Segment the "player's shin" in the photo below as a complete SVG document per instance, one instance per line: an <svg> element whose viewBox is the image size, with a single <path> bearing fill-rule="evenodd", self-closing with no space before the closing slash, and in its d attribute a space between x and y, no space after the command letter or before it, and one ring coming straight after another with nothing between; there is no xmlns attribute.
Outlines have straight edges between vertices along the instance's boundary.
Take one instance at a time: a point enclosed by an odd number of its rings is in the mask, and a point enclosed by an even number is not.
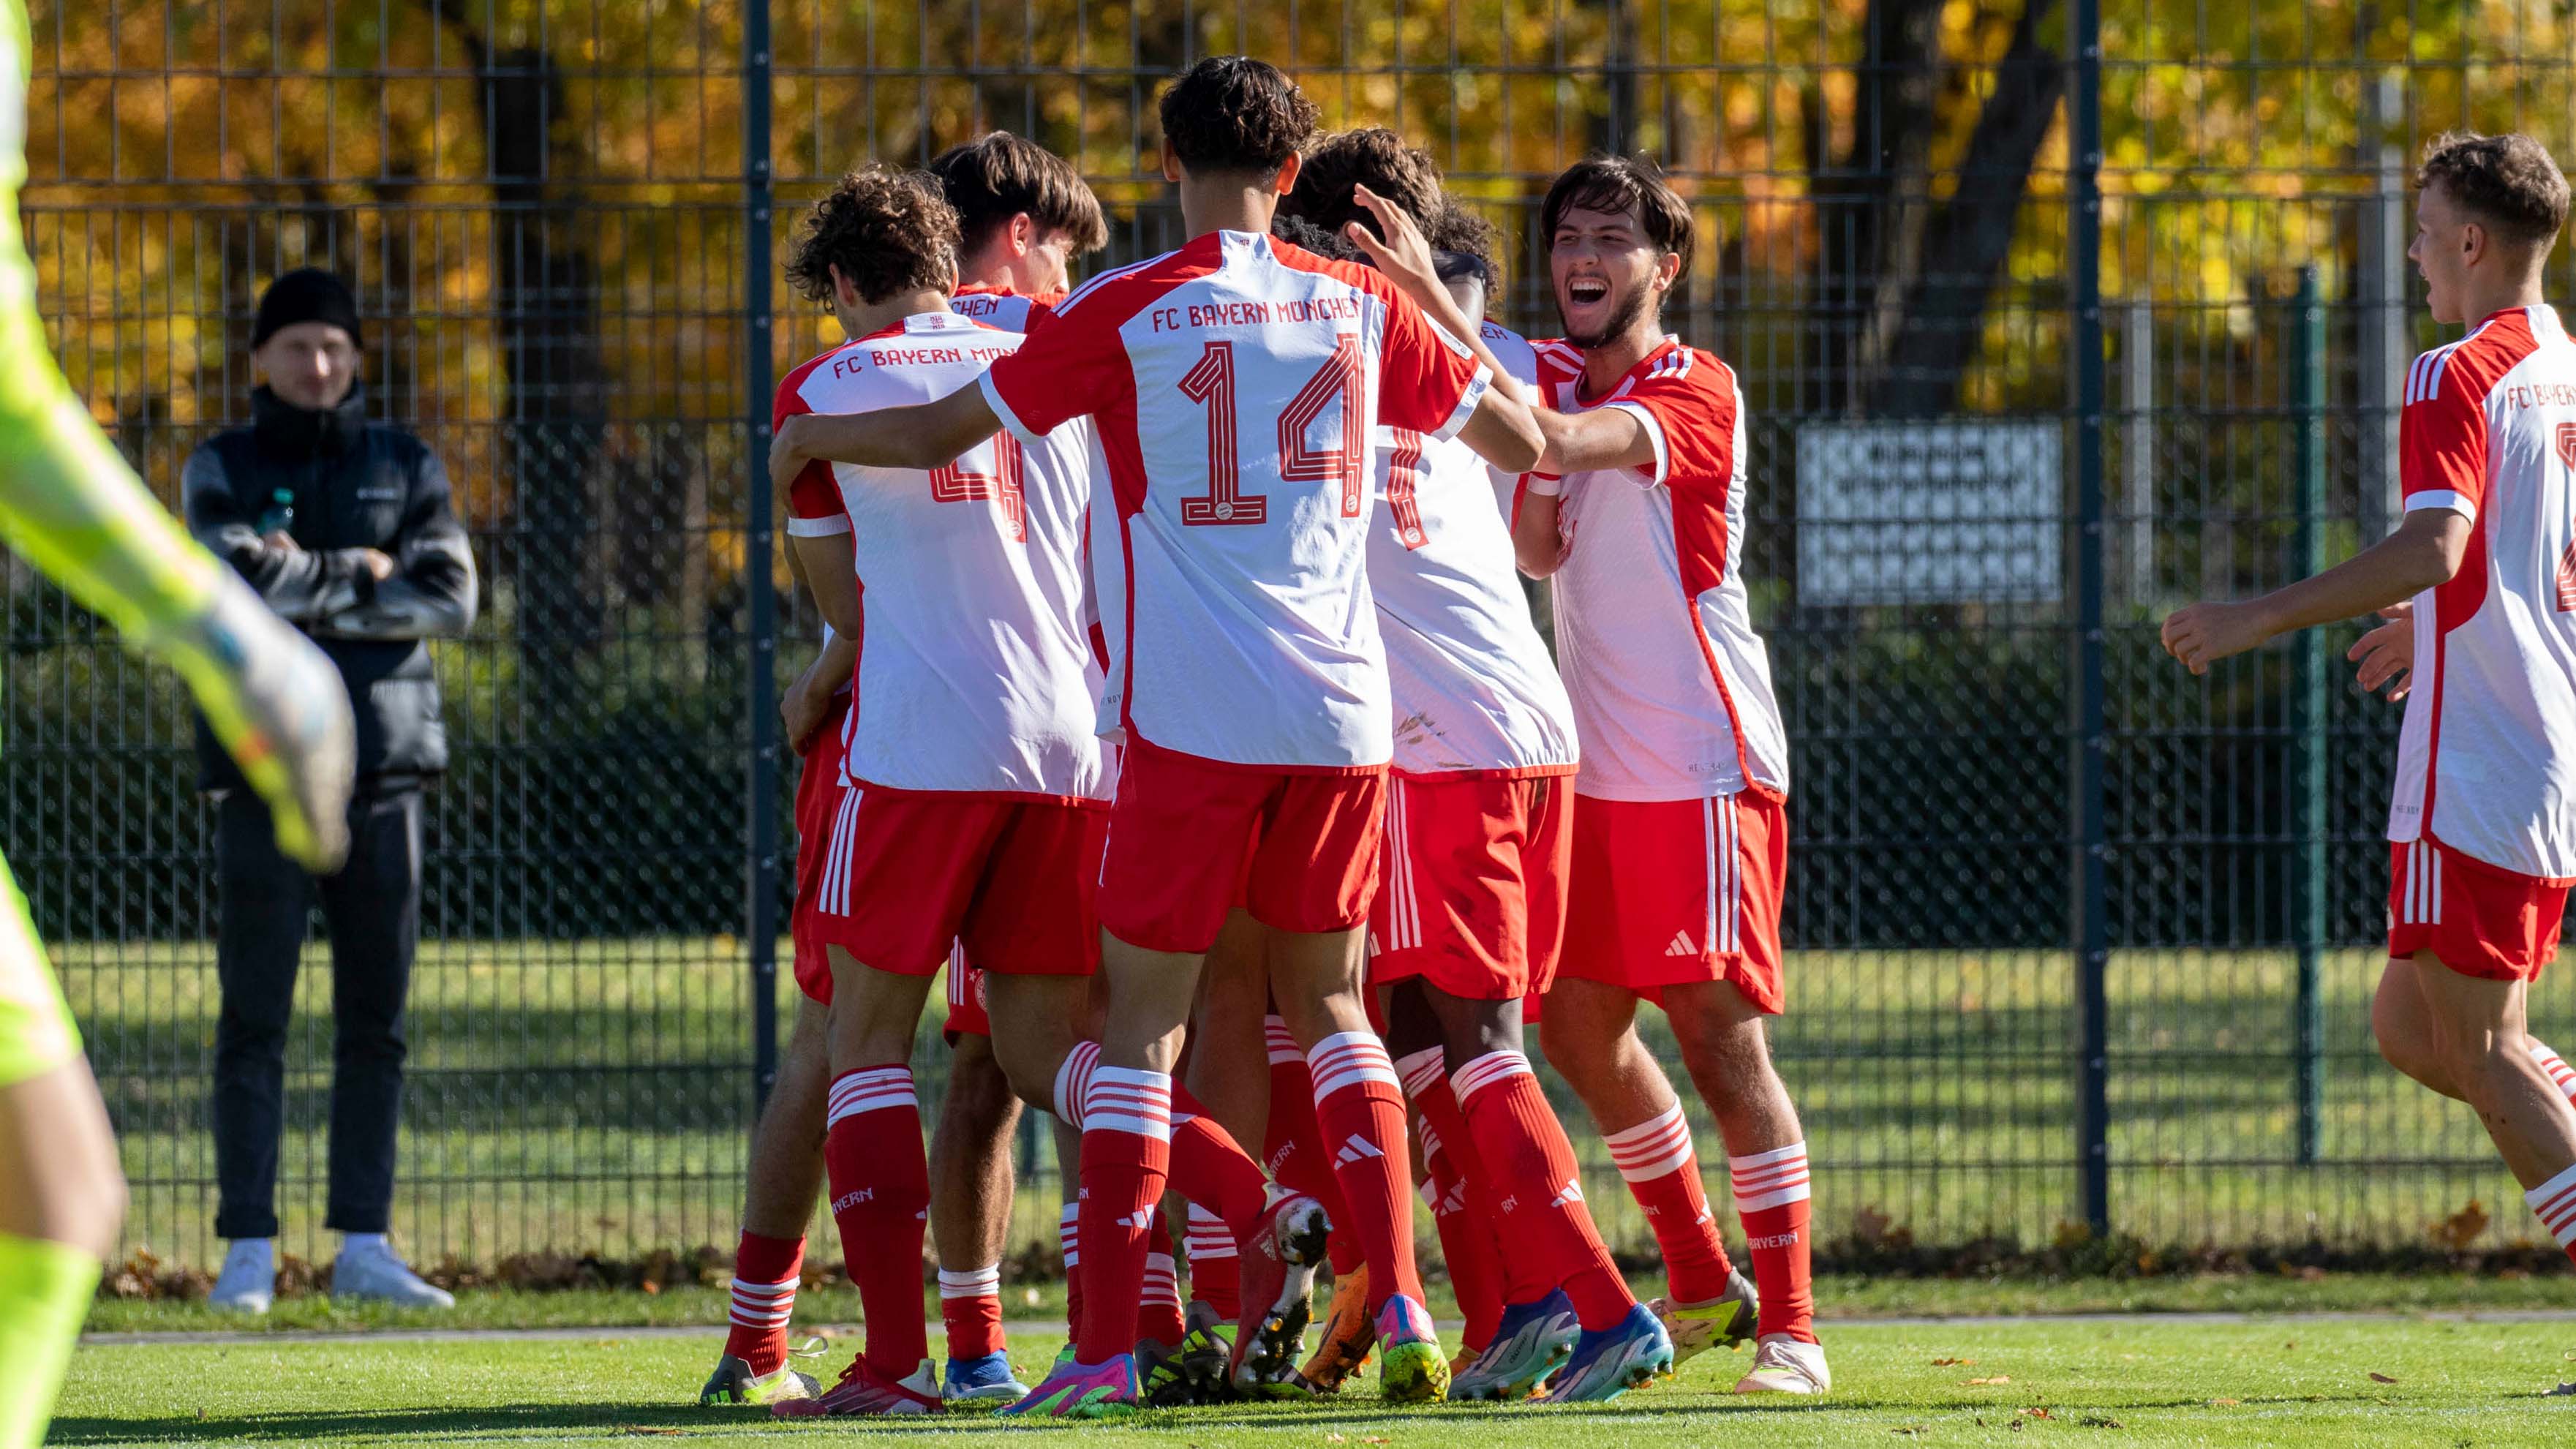
<svg viewBox="0 0 2576 1449"><path fill-rule="evenodd" d="M1548 1105L1527 1058L1519 1051L1494 1051L1466 1063L1451 1082L1484 1168L1493 1176L1503 1204L1496 1230L1522 1255L1533 1259L1573 1303L1584 1330L1604 1332L1617 1326L1636 1304L1596 1232L1583 1197L1572 1147Z"/></svg>
<svg viewBox="0 0 2576 1449"><path fill-rule="evenodd" d="M1443 1168L1457 1176L1465 1210L1484 1225L1489 1242L1502 1226L1506 1195L1482 1154L1446 1077L1441 1048L1434 1046L1407 1055L1397 1066L1409 1097L1421 1119L1426 1153L1437 1141ZM1537 1256L1525 1253L1502 1253L1498 1258L1496 1290L1504 1304L1535 1303L1558 1285Z"/></svg>
<svg viewBox="0 0 2576 1449"><path fill-rule="evenodd" d="M1314 1082L1317 1115L1351 1221L1370 1271L1369 1307L1373 1315L1399 1293L1419 1304L1422 1296L1412 1250L1411 1185L1401 1085L1383 1044L1371 1033L1363 1030L1336 1033L1316 1042L1307 1055Z"/></svg>
<svg viewBox="0 0 2576 1449"><path fill-rule="evenodd" d="M1810 1196L1807 1154L1802 1141L1781 1148L1729 1158L1733 1193L1747 1237L1761 1303L1762 1335L1784 1334L1804 1342L1815 1342L1809 1232Z"/></svg>
<svg viewBox="0 0 2576 1449"><path fill-rule="evenodd" d="M788 1352L788 1332L802 1268L805 1239L772 1237L745 1230L740 1235L730 1289L729 1331L724 1354L742 1360L754 1377L766 1377L784 1365Z"/></svg>
<svg viewBox="0 0 2576 1449"><path fill-rule="evenodd" d="M921 1292L920 1266L930 1194L926 1156L914 1083L908 1066L883 1066L844 1072L830 1086L825 1153L832 1213L840 1234L850 1276L860 1292L866 1326L866 1359L880 1374L895 1380L912 1374L927 1355L927 1332Z"/></svg>
<svg viewBox="0 0 2576 1449"><path fill-rule="evenodd" d="M1317 1200L1334 1226L1327 1245L1336 1278L1349 1275L1361 1265L1361 1256L1329 1154L1324 1153L1311 1076L1304 1054L1280 1017L1271 1014L1264 1023L1271 1078L1264 1147L1264 1165L1280 1185Z"/></svg>
<svg viewBox="0 0 2576 1449"><path fill-rule="evenodd" d="M1671 1299L1680 1302L1706 1302L1725 1296L1732 1266L1723 1249L1703 1187L1690 1128L1677 1099L1670 1106L1639 1124L1605 1134L1612 1158L1647 1219L1667 1268Z"/></svg>
<svg viewBox="0 0 2576 1449"><path fill-rule="evenodd" d="M0 1232L0 1447L31 1449L40 1442L84 1317L98 1291L102 1265L97 1256L63 1243Z"/></svg>
<svg viewBox="0 0 2576 1449"><path fill-rule="evenodd" d="M1083 1099L1080 1228L1085 1309L1076 1344L1078 1361L1097 1366L1131 1350L1136 1304L1142 1299L1149 1228L1167 1183L1171 1147L1171 1078L1164 1071L1098 1066Z"/></svg>
<svg viewBox="0 0 2576 1449"><path fill-rule="evenodd" d="M1450 1282L1464 1320L1463 1345L1479 1352L1490 1342L1505 1306L1507 1274L1491 1225L1472 1207L1466 1176L1448 1142L1427 1120L1418 1125L1427 1175L1421 1191L1433 1215Z"/></svg>

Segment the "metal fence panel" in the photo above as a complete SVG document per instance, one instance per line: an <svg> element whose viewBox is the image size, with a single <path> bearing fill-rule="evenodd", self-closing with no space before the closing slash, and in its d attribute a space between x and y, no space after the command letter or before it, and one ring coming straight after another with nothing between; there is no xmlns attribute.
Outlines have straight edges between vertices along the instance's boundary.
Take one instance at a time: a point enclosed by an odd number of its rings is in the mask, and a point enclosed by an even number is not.
<svg viewBox="0 0 2576 1449"><path fill-rule="evenodd" d="M1110 266L1182 239L1155 152L1157 84L1195 55L1245 49L1290 67L1336 125L1389 123L1429 150L1501 239L1500 319L1535 336L1554 330L1535 206L1554 171L1591 148L1661 156L1695 205L1701 241L1672 329L1736 365L1748 396L1752 516L1743 556L1793 740L1792 1009L1773 1036L1815 1149L1821 1238L1851 1248L2047 1240L2088 1218L2160 1245L2412 1245L2470 1201L2513 1202L2471 1118L2381 1068L2366 1035L2385 864L2378 840L2396 712L2344 683L2338 630L2189 679L2156 648L2156 620L2179 601L2266 587L2389 526L2395 370L2436 331L2412 310L2402 253L2406 157L2455 123L2575 140L2569 21L2548 8L2413 15L2348 0L2230 12L2153 0L2007 0L1969 13L1919 0L1338 0L1320 5L616 3L611 0L151 0L38 7L27 213L49 321L67 369L164 497L190 447L246 414L248 313L266 277L311 260L355 279L368 315L373 406L431 440L455 477L490 592L473 638L437 646L458 766L437 792L398 1229L425 1259L685 1247L729 1234L747 1122L785 998L766 974L793 848L768 692L812 649L819 620L788 592L759 473L767 380L836 337L828 320L778 300L767 274L803 203L864 159L915 161L991 125L1019 130L1079 162L1113 215ZM214 1008L208 813L192 794L183 701L14 564L0 693L0 830L83 1017L137 1188L132 1241L204 1263L212 1181L203 1105ZM314 1239L328 1065L328 974L316 943L293 1047L285 1199L293 1246ZM1981 472L1938 518L1874 465ZM1604 1226L1635 1248L1645 1229L1593 1151ZM1042 1238L1053 1193L1031 1181L1018 1227ZM2535 994L2539 1029L2569 1030L2564 987ZM2474 1244L2529 1236L2503 1206Z"/></svg>

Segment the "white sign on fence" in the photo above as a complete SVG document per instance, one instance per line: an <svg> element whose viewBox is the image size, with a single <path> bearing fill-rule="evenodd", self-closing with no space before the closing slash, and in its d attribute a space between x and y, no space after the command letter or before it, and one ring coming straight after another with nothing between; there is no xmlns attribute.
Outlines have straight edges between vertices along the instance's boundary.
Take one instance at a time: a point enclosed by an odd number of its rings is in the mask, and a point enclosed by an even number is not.
<svg viewBox="0 0 2576 1449"><path fill-rule="evenodd" d="M1905 603L2048 602L2060 599L2063 517L2062 426L2053 422L1935 421L1931 422L1810 424L1797 435L1799 602L1822 606Z"/></svg>

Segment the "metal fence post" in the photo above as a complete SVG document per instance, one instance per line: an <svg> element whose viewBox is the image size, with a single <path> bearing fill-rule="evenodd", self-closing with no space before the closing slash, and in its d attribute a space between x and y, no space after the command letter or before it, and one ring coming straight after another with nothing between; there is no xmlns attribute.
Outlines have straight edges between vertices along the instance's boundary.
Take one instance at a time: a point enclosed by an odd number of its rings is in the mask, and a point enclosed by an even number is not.
<svg viewBox="0 0 2576 1449"><path fill-rule="evenodd" d="M776 970L777 802L778 739L774 707L777 621L772 572L772 490L767 463L773 383L771 243L771 50L769 0L745 0L742 65L744 386L748 447L745 572L749 649L745 705L749 719L747 896L755 1107L764 1106L777 1072Z"/></svg>
<svg viewBox="0 0 2576 1449"><path fill-rule="evenodd" d="M2068 244L2076 391L2075 689L2071 786L2073 937L2079 1034L2078 1165L2083 1219L2098 1238L2110 1232L2108 1135L2107 890L2104 503L2106 368L2100 269L2102 233L2099 169L2102 161L2099 0L2073 0L2070 17L2074 56L2068 102L2072 134Z"/></svg>
<svg viewBox="0 0 2576 1449"><path fill-rule="evenodd" d="M2324 630L2306 630L2297 637L2291 705L2295 770L2295 915L2292 923L2297 954L2296 1019L2297 1160L2304 1166L2317 1162L2323 1102L2323 1016L2320 987L2320 956L2326 933L2326 787L2324 733L2327 708ZM2302 578L2324 569L2324 495L2325 321L2316 266L2299 271L2293 351L2294 466L2297 483L2295 571Z"/></svg>

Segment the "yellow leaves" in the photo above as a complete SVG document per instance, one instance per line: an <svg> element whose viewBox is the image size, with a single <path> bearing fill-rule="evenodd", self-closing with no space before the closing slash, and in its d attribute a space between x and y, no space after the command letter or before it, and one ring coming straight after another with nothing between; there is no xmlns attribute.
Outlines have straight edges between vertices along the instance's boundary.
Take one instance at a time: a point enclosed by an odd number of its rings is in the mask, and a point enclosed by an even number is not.
<svg viewBox="0 0 2576 1449"><path fill-rule="evenodd" d="M2454 1252L2464 1251L2470 1247L2486 1232L2491 1220L2479 1200L2471 1199L2461 1210L2438 1222L2428 1225L2427 1234L2436 1245Z"/></svg>

